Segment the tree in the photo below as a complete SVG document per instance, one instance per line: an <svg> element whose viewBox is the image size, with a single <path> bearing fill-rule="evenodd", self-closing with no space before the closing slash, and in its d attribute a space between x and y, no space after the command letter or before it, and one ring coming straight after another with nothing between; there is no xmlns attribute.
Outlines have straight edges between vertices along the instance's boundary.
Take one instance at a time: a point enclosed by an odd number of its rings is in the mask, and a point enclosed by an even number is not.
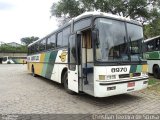
<svg viewBox="0 0 160 120"><path fill-rule="evenodd" d="M0 54L1 52L10 53L27 53L27 47L22 45L22 46L15 47L7 44L2 44L0 47Z"/></svg>
<svg viewBox="0 0 160 120"><path fill-rule="evenodd" d="M160 0L59 0L59 2L53 4L51 8L51 14L52 16L56 16L58 18L60 25L62 25L66 22L70 20L72 18L77 16L82 13L86 11L95 11L93 10L109 13L114 14L125 17L128 17L132 19L137 20L145 24L144 26L144 30L145 38L151 37L160 34L160 29L158 25L160 24Z"/></svg>
<svg viewBox="0 0 160 120"><path fill-rule="evenodd" d="M154 20L150 23L145 25L144 26L144 35L145 39L152 37L154 37L160 35L160 18L158 18Z"/></svg>
<svg viewBox="0 0 160 120"><path fill-rule="evenodd" d="M21 38L21 43L27 46L28 45L33 42L39 39L39 37L35 37L34 36L30 37L27 37Z"/></svg>
<svg viewBox="0 0 160 120"><path fill-rule="evenodd" d="M133 19L142 20L140 21L145 22L152 18L151 16L154 8L154 13L156 9L157 11L160 2L157 0L78 0L80 1L74 0L61 0L58 2L53 4L51 8L51 12L52 16L60 17L64 19L65 21L66 17L68 20L86 11L91 11L96 10L98 11L110 13L125 17L129 17Z"/></svg>

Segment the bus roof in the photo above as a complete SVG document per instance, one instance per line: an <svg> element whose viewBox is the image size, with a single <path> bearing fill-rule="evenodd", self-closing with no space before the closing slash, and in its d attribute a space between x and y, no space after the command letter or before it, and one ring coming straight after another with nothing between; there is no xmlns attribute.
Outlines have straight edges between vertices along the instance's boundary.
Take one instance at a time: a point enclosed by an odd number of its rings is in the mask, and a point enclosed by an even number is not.
<svg viewBox="0 0 160 120"><path fill-rule="evenodd" d="M159 36L154 37L144 40L144 42L148 42L155 39L160 38L160 34Z"/></svg>
<svg viewBox="0 0 160 120"><path fill-rule="evenodd" d="M86 12L78 16L73 18L67 23L51 33L42 38L37 40L27 46L29 47L35 43L47 37L56 32L62 28L67 26L67 25L73 21L74 21L74 22L87 17L97 16L100 17L106 17L114 19L128 22L142 26L140 25L143 25L139 22L135 20L133 20L129 18L124 17L115 15L102 12L99 12L96 11L92 12Z"/></svg>
<svg viewBox="0 0 160 120"><path fill-rule="evenodd" d="M111 18L124 21L132 22L136 24L141 25L141 23L135 20L133 20L129 18L115 15L107 13L94 11L95 12L86 12L74 18L73 17L74 21L76 21L85 17L94 16L98 16Z"/></svg>

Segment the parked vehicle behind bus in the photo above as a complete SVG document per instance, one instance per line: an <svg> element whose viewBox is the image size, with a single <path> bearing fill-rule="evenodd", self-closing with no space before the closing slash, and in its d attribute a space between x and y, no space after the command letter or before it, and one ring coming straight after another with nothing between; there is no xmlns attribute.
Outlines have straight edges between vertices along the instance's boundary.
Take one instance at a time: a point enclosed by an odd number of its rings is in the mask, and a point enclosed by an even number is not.
<svg viewBox="0 0 160 120"><path fill-rule="evenodd" d="M147 87L148 83L148 71L147 62L142 59L142 48L143 32L142 25L136 21L121 17L104 13L98 12L89 12L81 15L73 19L69 22L57 30L41 39L38 40L28 46L28 56L27 60L29 72L34 76L39 75L57 82L63 84L67 92L71 93L75 92L76 93L83 92L96 97L103 97L126 93L143 89Z"/></svg>
<svg viewBox="0 0 160 120"><path fill-rule="evenodd" d="M149 73L153 74L155 78L160 78L160 36L155 36L157 37L150 38L144 41L144 59L146 59L149 67Z"/></svg>
<svg viewBox="0 0 160 120"><path fill-rule="evenodd" d="M27 57L24 57L20 56L22 57L14 56L15 57L4 56L2 60L2 64L26 64L27 62Z"/></svg>

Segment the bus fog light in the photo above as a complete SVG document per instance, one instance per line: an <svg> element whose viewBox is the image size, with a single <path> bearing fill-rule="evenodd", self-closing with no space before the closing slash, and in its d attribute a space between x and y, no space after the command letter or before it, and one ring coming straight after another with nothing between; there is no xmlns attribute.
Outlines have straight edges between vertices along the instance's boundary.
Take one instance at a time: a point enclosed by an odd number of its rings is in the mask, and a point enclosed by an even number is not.
<svg viewBox="0 0 160 120"><path fill-rule="evenodd" d="M105 80L105 75L99 75L99 80Z"/></svg>
<svg viewBox="0 0 160 120"><path fill-rule="evenodd" d="M112 79L116 79L116 75L107 75L107 80Z"/></svg>

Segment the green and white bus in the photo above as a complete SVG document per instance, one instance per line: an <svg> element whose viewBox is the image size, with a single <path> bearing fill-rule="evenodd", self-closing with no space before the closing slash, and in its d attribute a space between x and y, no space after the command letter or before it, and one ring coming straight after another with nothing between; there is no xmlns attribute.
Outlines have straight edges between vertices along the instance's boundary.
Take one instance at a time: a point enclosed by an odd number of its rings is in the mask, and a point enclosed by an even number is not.
<svg viewBox="0 0 160 120"><path fill-rule="evenodd" d="M147 62L142 59L142 50L143 30L141 24L135 21L126 18L108 14L99 12L88 12L74 18L66 24L50 34L41 39L38 40L28 46L28 55L27 59L28 67L29 72L34 76L39 75L62 84L64 84L64 88L70 93L78 93L83 92L96 97L103 97L126 93L143 89L147 87L148 83L148 69Z"/></svg>
<svg viewBox="0 0 160 120"><path fill-rule="evenodd" d="M148 72L154 75L155 78L160 78L160 36L155 36L157 37L150 38L144 41L144 59L146 59L148 64Z"/></svg>

